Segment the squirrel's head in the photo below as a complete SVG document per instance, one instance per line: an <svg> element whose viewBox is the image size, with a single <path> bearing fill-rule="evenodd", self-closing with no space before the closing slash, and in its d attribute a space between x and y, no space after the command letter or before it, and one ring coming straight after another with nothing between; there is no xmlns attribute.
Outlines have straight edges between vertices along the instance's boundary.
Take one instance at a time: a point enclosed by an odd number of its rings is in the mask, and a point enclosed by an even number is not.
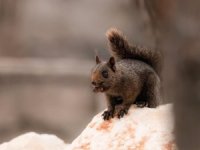
<svg viewBox="0 0 200 150"><path fill-rule="evenodd" d="M92 90L95 92L105 92L110 89L113 85L115 80L115 76L116 70L115 61L114 57L110 57L109 61L105 62L106 61L101 61L97 55L96 57L96 64L94 68L92 69L91 78L91 84L92 84L94 89Z"/></svg>

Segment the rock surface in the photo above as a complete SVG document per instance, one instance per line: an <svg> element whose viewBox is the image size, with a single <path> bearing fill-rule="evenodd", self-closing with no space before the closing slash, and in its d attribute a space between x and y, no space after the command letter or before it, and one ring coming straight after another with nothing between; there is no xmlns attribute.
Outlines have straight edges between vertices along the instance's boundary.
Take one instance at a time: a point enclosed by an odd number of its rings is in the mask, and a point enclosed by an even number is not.
<svg viewBox="0 0 200 150"><path fill-rule="evenodd" d="M107 149L116 150L173 150L177 149L174 141L173 130L172 104L166 104L168 105L163 105L155 109L145 108L137 108L133 105L125 117L120 119L114 118L108 121L104 121L101 116L102 113L97 114L81 134L69 145L66 144L55 136L49 135L41 135L33 133L29 133L18 137L8 143L5 143L0 146L0 150L91 150L109 150Z"/></svg>

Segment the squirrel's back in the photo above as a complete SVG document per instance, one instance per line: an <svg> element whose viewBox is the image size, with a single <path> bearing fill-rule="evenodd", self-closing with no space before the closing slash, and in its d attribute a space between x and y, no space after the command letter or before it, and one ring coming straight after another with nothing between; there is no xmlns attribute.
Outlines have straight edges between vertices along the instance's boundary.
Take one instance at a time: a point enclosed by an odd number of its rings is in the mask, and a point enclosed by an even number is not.
<svg viewBox="0 0 200 150"><path fill-rule="evenodd" d="M162 56L160 51L137 46L130 46L126 38L120 31L115 28L112 28L108 30L106 34L109 41L110 52L113 57L118 60L125 59L132 59L141 61L151 66L160 77L160 75L162 64Z"/></svg>

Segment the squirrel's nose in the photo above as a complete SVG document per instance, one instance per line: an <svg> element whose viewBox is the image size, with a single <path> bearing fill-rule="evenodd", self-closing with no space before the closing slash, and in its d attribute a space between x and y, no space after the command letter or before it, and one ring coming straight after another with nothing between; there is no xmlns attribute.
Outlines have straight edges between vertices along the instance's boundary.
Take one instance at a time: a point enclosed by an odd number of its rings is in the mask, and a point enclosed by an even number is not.
<svg viewBox="0 0 200 150"><path fill-rule="evenodd" d="M96 82L94 81L91 82L92 85L96 85Z"/></svg>

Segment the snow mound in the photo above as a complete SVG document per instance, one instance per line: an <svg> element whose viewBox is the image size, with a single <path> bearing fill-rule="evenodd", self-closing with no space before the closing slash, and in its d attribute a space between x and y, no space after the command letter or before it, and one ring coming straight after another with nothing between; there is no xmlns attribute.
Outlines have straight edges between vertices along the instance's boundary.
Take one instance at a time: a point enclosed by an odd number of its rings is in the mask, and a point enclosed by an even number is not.
<svg viewBox="0 0 200 150"><path fill-rule="evenodd" d="M0 150L63 150L68 147L67 146L62 140L57 137L53 135L45 134L37 134L33 132L31 132L22 135L14 139L7 143L5 143L0 146Z"/></svg>
<svg viewBox="0 0 200 150"><path fill-rule="evenodd" d="M108 121L104 121L101 116L102 113L98 114L88 125L78 138L73 141L71 145L71 149L80 150L78 149L90 150L88 149L95 150L154 150L171 150L176 149L174 139L173 132L174 126L172 111L172 107L171 103L166 105L163 105L155 109L149 108L137 108L133 105L130 109L128 115L120 119L114 118Z"/></svg>

